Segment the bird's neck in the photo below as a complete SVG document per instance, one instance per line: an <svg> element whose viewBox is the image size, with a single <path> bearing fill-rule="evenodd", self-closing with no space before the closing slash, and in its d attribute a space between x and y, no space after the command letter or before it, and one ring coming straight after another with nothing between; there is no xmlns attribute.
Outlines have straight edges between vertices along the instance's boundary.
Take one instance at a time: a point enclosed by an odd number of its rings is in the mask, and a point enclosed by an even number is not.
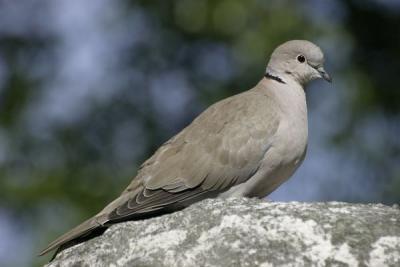
<svg viewBox="0 0 400 267"><path fill-rule="evenodd" d="M298 87L300 86L304 91L304 84L299 82L292 76L288 73L277 72L269 69L267 69L264 75L265 79L273 81L279 83L283 85L284 84L292 86Z"/></svg>
<svg viewBox="0 0 400 267"><path fill-rule="evenodd" d="M264 76L268 79L274 80L281 83L286 84L295 84L293 83L299 84L304 89L306 82L307 84L307 80L302 77L297 77L293 75L293 73L286 71L282 71L283 68L275 68L269 65L268 65Z"/></svg>
<svg viewBox="0 0 400 267"><path fill-rule="evenodd" d="M265 78L274 80L280 83L286 84L286 82L280 77L272 74L268 72L266 72L264 76Z"/></svg>
<svg viewBox="0 0 400 267"><path fill-rule="evenodd" d="M256 87L256 89L272 98L273 98L280 107L283 112L288 113L298 113L305 117L307 112L306 103L305 92L303 86L289 76L283 77L278 76L284 83L278 81L274 78L272 78L265 76Z"/></svg>

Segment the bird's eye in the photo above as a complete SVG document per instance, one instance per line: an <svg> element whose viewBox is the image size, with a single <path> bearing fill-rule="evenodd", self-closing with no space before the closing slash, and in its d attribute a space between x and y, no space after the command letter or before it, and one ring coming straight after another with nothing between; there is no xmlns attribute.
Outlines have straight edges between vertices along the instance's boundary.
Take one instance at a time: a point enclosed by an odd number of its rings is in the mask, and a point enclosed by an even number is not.
<svg viewBox="0 0 400 267"><path fill-rule="evenodd" d="M303 55L299 55L298 54L297 59L300 63L304 63L305 61L305 57Z"/></svg>

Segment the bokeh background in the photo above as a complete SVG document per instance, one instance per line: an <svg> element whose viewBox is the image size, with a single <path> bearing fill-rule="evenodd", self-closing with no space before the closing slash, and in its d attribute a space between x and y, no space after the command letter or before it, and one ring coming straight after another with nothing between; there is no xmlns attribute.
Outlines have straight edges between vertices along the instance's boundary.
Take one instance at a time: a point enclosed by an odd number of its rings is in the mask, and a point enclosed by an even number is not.
<svg viewBox="0 0 400 267"><path fill-rule="evenodd" d="M303 1L229 0L124 1L102 0L36 0L24 1L0 0L0 266L28 266L44 264L48 258L37 258L35 254L52 239L99 210L128 184L141 162L151 155L158 146L180 130L211 103L254 86L263 75L268 56L278 44L291 39L308 39L320 45L326 53L327 69L335 79L332 85L319 81L313 82L307 91L310 130L308 156L296 175L269 197L277 201L335 201L396 203L400 201L400 90L399 86L400 64L400 0Z"/></svg>

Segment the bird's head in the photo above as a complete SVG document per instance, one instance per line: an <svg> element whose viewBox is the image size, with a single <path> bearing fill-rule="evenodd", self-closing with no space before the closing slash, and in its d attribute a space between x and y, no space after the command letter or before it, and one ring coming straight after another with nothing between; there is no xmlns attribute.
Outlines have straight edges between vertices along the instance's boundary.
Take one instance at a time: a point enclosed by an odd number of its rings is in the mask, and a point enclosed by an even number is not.
<svg viewBox="0 0 400 267"><path fill-rule="evenodd" d="M284 80L286 78L293 79L304 86L311 81L320 78L324 79L329 82L333 81L324 68L324 56L321 50L317 45L305 40L293 40L284 43L276 48L272 54L266 70L268 74L274 75Z"/></svg>

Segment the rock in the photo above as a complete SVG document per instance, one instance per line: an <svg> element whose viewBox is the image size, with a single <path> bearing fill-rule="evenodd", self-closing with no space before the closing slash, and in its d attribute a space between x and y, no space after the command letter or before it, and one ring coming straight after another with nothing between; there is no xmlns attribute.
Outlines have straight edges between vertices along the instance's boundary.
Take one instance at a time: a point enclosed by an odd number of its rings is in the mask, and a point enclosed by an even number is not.
<svg viewBox="0 0 400 267"><path fill-rule="evenodd" d="M103 235L63 251L47 266L213 266L380 266L400 266L400 210L380 204L353 204L333 202L327 203L278 203L252 199L208 199L175 213L141 221L133 221L117 224L109 228Z"/></svg>

